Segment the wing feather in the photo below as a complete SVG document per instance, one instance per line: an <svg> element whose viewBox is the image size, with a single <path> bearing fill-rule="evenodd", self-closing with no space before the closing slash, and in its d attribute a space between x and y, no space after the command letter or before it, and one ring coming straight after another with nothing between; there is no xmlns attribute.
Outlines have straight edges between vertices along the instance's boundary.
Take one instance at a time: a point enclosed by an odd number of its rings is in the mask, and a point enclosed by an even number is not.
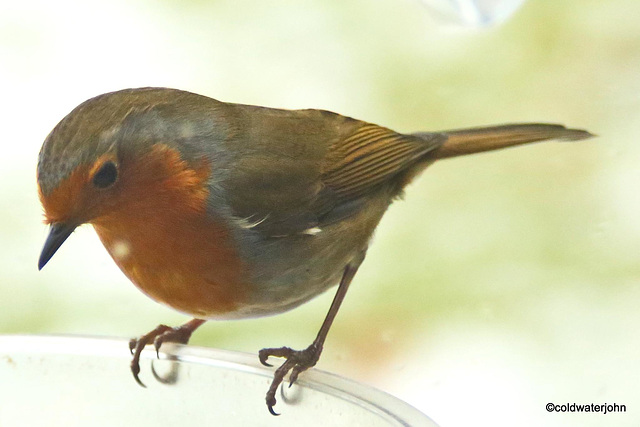
<svg viewBox="0 0 640 427"><path fill-rule="evenodd" d="M331 147L325 161L321 179L324 184L333 190L344 200L348 200L360 197L384 182L405 171L413 165L427 153L439 147L446 138L444 135L434 134L427 138L401 134L386 128L365 122L357 131L344 140L335 142Z"/></svg>

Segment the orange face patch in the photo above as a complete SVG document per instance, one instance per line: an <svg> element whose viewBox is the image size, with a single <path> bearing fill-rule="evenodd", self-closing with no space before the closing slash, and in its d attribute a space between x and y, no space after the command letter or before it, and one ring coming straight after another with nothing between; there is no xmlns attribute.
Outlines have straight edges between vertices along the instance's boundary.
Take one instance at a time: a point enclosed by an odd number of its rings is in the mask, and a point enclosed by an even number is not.
<svg viewBox="0 0 640 427"><path fill-rule="evenodd" d="M108 212L91 221L103 243L123 272L144 292L154 299L178 310L199 317L216 317L232 311L244 297L246 289L242 284L240 259L233 246L227 229L220 220L210 216L206 208L208 192L206 183L210 173L210 166L205 161L195 169L189 168L176 151L164 145L156 145L149 153L133 162L122 161L118 192Z"/></svg>
<svg viewBox="0 0 640 427"><path fill-rule="evenodd" d="M241 263L224 223L207 212L207 181L210 175L210 164L204 160L194 168L185 162L178 151L162 144L154 144L146 153L133 157L124 155L119 162L105 155L92 164L80 166L48 196L40 195L45 210L46 222L65 222L79 224L86 222L93 224L101 240L119 267L141 290L154 299L178 310L199 317L222 317L231 312L245 298L246 289L241 278ZM91 178L107 160L118 164L118 178L113 185L105 189L95 188Z"/></svg>
<svg viewBox="0 0 640 427"><path fill-rule="evenodd" d="M162 196L169 192L183 195L180 201L195 210L202 210L208 193L205 187L205 182L209 175L209 165L204 163L197 169L189 168L177 151L161 144L155 144L147 153L136 158L123 160L119 174L122 178L113 188L105 189L95 188L90 180L106 161L118 162L112 154L105 154L91 164L80 165L46 197L39 186L39 196L45 212L45 222L49 224L55 222L72 222L78 224L88 222L97 217L110 214L113 210L128 209L131 204L135 205L142 199L146 200L151 192L156 191Z"/></svg>
<svg viewBox="0 0 640 427"><path fill-rule="evenodd" d="M67 178L48 196L44 196L42 189L38 185L39 198L44 209L45 219L45 223L50 224L56 222L62 222L66 223L71 221L71 217L77 216L76 211L82 211L83 201L86 198L84 194L88 179L89 173L89 167L86 165L82 165L72 172L72 174Z"/></svg>

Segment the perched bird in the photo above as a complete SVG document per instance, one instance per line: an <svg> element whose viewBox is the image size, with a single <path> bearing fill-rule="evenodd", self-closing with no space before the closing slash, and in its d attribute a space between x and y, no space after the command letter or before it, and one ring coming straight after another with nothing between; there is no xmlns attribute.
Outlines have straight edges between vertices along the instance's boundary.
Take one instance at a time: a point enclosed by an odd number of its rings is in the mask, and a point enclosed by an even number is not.
<svg viewBox="0 0 640 427"><path fill-rule="evenodd" d="M302 304L338 283L339 287L315 341L303 351L286 347L262 349L258 357L265 366L270 356L287 359L276 371L265 398L269 411L275 415L276 391L288 373L290 383L318 361L328 332L349 285L365 256L371 236L389 205L418 173L436 160L533 142L549 140L580 140L592 136L589 132L552 124L516 124L430 133L401 134L380 126L320 110L284 110L221 102L201 95L168 88L136 88L104 94L82 103L63 119L47 137L40 152L37 173L39 194L50 230L39 260L39 269L45 265L78 225L91 223L108 252L127 277L148 296L194 318L176 329L162 325L130 343L133 374L138 382L140 351L153 342L157 351L164 341L186 343L195 329L209 319L236 319L278 314Z"/></svg>

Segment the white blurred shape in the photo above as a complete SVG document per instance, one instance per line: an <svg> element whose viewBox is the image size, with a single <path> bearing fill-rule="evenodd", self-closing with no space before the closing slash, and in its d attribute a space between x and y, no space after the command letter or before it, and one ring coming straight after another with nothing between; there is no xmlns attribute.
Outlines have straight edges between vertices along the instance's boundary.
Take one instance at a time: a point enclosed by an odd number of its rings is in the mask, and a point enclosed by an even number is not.
<svg viewBox="0 0 640 427"><path fill-rule="evenodd" d="M504 22L523 4L525 0L421 0L425 5L433 11L435 16L440 20L446 23L453 23L464 26L481 27L485 27L499 24Z"/></svg>
<svg viewBox="0 0 640 427"><path fill-rule="evenodd" d="M129 243L124 241L118 241L112 246L111 250L113 257L119 260L123 260L127 258L131 252Z"/></svg>

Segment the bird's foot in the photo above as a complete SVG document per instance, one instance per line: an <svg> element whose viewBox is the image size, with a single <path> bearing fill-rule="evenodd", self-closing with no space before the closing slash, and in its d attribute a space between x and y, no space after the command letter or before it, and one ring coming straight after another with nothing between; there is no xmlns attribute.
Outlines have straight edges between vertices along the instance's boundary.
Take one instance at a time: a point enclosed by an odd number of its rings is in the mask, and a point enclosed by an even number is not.
<svg viewBox="0 0 640 427"><path fill-rule="evenodd" d="M279 415L273 408L277 401L275 397L278 388L289 371L289 388L293 385L297 379L300 373L314 366L319 359L323 347L314 343L304 350L294 350L288 347L272 348L266 348L259 351L259 359L262 364L266 366L273 366L267 362L269 357L279 357L287 359L275 372L273 380L266 394L266 402L269 412L273 415Z"/></svg>
<svg viewBox="0 0 640 427"><path fill-rule="evenodd" d="M174 328L164 325L160 325L148 333L136 338L130 339L129 346L130 351L133 356L131 363L131 371L137 383L143 387L146 387L139 378L140 368L140 359L142 351L146 345L153 343L158 359L160 348L164 342L171 342L183 344L187 344L194 330L204 322L203 320L195 319L185 324Z"/></svg>

